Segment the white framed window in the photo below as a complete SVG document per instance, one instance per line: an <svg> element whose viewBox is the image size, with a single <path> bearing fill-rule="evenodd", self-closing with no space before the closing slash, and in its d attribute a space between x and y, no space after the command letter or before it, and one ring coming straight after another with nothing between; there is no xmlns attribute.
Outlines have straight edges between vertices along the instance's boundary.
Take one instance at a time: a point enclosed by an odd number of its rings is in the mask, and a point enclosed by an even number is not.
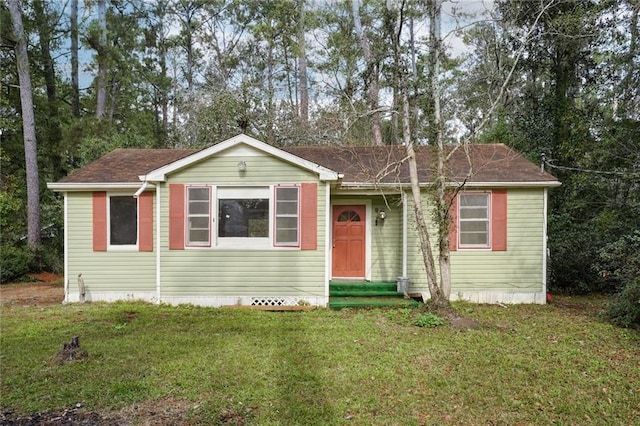
<svg viewBox="0 0 640 426"><path fill-rule="evenodd" d="M131 195L125 195L112 194L108 195L107 222L108 228L107 230L109 250L137 250L138 244L138 200Z"/></svg>
<svg viewBox="0 0 640 426"><path fill-rule="evenodd" d="M459 193L459 210L458 214L459 244L459 248L490 248L490 220L491 194L484 192Z"/></svg>
<svg viewBox="0 0 640 426"><path fill-rule="evenodd" d="M275 195L275 231L274 246L284 246L295 247L299 246L300 240L300 190L299 186L277 186L274 191Z"/></svg>
<svg viewBox="0 0 640 426"><path fill-rule="evenodd" d="M301 244L301 185L281 185L258 187L242 187L199 185L187 185L185 200L185 247L204 248L209 247L239 249L261 249L277 248L286 249L299 248Z"/></svg>
<svg viewBox="0 0 640 426"><path fill-rule="evenodd" d="M206 247L211 246L211 188L208 186L187 186L186 203L186 246L202 246Z"/></svg>
<svg viewBox="0 0 640 426"><path fill-rule="evenodd" d="M216 246L223 248L249 248L262 249L270 247L270 219L272 207L269 187L217 187L217 235Z"/></svg>

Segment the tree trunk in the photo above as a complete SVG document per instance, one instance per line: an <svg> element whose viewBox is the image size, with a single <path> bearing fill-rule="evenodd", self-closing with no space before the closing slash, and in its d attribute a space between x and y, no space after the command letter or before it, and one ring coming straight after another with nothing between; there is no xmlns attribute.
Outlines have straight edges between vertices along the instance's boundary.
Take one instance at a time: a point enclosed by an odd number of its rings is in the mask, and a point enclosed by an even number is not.
<svg viewBox="0 0 640 426"><path fill-rule="evenodd" d="M402 92L402 98L403 138L408 160L412 198L414 206L414 212L417 230L420 242L420 247L426 272L431 301L438 306L442 304L446 301L441 291L436 274L435 268L435 264L428 226L426 222L424 212L422 206L422 193L418 176L417 165L413 143L411 139L411 129L410 127L411 115L406 86Z"/></svg>
<svg viewBox="0 0 640 426"><path fill-rule="evenodd" d="M39 175L37 157L37 145L35 127L34 107L27 49L27 42L22 21L22 0L7 0L7 6L10 12L14 35L16 41L15 50L20 90L26 170L27 202L28 225L27 239L30 249L35 252L40 244L40 216Z"/></svg>
<svg viewBox="0 0 640 426"><path fill-rule="evenodd" d="M439 82L440 64L441 38L440 24L442 0L431 0L428 10L430 29L428 62L429 60L429 82L432 105L432 116L430 123L432 127L429 132L433 139L431 143L436 146L437 166L435 186L435 196L434 215L437 219L439 250L438 261L439 259L440 287L442 300L432 300L438 305L449 304L451 288L450 269L450 250L448 240L450 218L447 197L447 182L445 166L446 154L444 150L444 145L440 104L440 86Z"/></svg>
<svg viewBox="0 0 640 426"><path fill-rule="evenodd" d="M267 98L266 108L267 107L266 127L265 132L268 144L275 144L275 93L274 74L275 64L273 58L274 44L272 39L268 41L267 54L265 68L266 68Z"/></svg>
<svg viewBox="0 0 640 426"><path fill-rule="evenodd" d="M98 71L96 81L96 116L99 120L105 118L106 112L106 103L107 67L107 33L106 0L97 0L98 13L99 43L97 55Z"/></svg>
<svg viewBox="0 0 640 426"><path fill-rule="evenodd" d="M386 35L391 38L392 42L393 62L393 76L392 109L393 113L391 117L391 144L399 144L399 116L402 115L403 102L401 92L401 80L402 74L401 70L403 67L400 49L402 44L400 40L402 32L404 8L404 4L400 4L398 9L394 16L392 4L388 2L386 11L385 20Z"/></svg>
<svg viewBox="0 0 640 426"><path fill-rule="evenodd" d="M47 150L50 161L52 176L55 181L64 176L64 171L62 163L61 150L62 132L60 124L60 117L57 103L56 82L54 63L51 56L50 47L51 33L52 29L42 0L35 0L32 2L37 24L40 48L42 57L47 97L48 114L48 118L47 122L48 126L47 136L48 136Z"/></svg>
<svg viewBox="0 0 640 426"><path fill-rule="evenodd" d="M169 123L168 113L169 111L168 105L169 101L169 86L163 83L159 88L160 93L159 100L161 105L162 123L160 136L158 140L161 148L166 148ZM160 22L160 34L163 36L159 42L159 57L161 77L163 79L167 78L167 42L164 35L164 15L163 15Z"/></svg>
<svg viewBox="0 0 640 426"><path fill-rule="evenodd" d="M640 102L638 102L637 83L633 81L636 74L635 69L637 62L638 53L637 51L639 35L638 32L638 17L640 10L640 0L630 0L629 4L631 8L631 16L629 28L630 38L629 49L626 57L625 64L627 68L622 84L623 96L623 103L622 108L626 118L634 117L637 118L640 113ZM634 91L634 85L636 88Z"/></svg>
<svg viewBox="0 0 640 426"><path fill-rule="evenodd" d="M372 135L374 145L383 145L379 106L378 66L373 56L369 40L362 27L360 16L360 0L352 0L352 11L354 22L354 29L359 39L365 60L367 69L368 81L369 112Z"/></svg>
<svg viewBox="0 0 640 426"><path fill-rule="evenodd" d="M71 103L72 115L77 118L80 117L79 82L79 67L78 54L79 50L78 45L79 36L78 27L78 0L71 0L70 30L71 38L71 78L72 82L71 95Z"/></svg>
<svg viewBox="0 0 640 426"><path fill-rule="evenodd" d="M299 0L298 5L300 12L299 25L297 39L298 37L298 53L297 51L298 63L299 91L300 100L299 101L299 118L303 127L307 127L309 119L309 104L307 68L305 32L305 0Z"/></svg>

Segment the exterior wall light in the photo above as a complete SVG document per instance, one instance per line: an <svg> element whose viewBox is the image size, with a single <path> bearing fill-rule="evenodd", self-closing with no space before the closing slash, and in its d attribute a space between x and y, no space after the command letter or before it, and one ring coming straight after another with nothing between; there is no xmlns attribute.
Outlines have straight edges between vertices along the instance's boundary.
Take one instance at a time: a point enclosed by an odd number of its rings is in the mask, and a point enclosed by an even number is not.
<svg viewBox="0 0 640 426"><path fill-rule="evenodd" d="M387 216L387 214L385 210L383 209L379 209L381 210L376 209L377 212L375 224L377 226L381 225L380 226L384 225L384 222Z"/></svg>
<svg viewBox="0 0 640 426"><path fill-rule="evenodd" d="M241 172L245 172L246 170L246 162L244 161L239 161L237 165L238 167L238 171Z"/></svg>

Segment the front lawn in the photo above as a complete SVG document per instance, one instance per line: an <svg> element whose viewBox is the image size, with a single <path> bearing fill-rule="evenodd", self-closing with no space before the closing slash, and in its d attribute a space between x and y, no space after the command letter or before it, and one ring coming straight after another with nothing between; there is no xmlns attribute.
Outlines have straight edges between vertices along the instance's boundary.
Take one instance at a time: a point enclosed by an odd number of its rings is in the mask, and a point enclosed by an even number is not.
<svg viewBox="0 0 640 426"><path fill-rule="evenodd" d="M640 424L640 339L637 333L599 321L596 314L604 299L557 298L551 306L495 306L456 304L458 311L467 318L481 321L481 328L462 330L446 324L433 329L413 325L419 312L408 308L334 311L323 309L306 312L276 312L160 306L137 303L96 304L30 307L6 306L1 308L0 409L15 416L50 411L77 410L97 413L114 422L189 424L258 424L262 425L397 424L614 424ZM89 357L60 365L51 360L72 336L78 336Z"/></svg>

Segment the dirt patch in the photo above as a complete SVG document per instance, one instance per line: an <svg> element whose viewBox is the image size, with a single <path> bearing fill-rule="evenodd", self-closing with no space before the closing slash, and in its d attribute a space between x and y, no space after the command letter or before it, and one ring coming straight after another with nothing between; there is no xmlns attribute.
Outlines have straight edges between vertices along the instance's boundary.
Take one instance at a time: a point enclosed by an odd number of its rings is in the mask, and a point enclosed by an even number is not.
<svg viewBox="0 0 640 426"><path fill-rule="evenodd" d="M64 299L64 290L63 279L58 275L47 273L30 275L31 278L38 281L32 282L28 282L12 283L0 285L0 306L38 306L56 304L60 304Z"/></svg>
<svg viewBox="0 0 640 426"><path fill-rule="evenodd" d="M124 418L112 417L104 417L94 412L87 411L83 409L81 403L77 405L57 412L51 412L35 413L28 415L16 415L10 410L3 410L0 414L0 424L10 426L66 426L70 425L77 426L109 426L118 424L122 425L127 423Z"/></svg>
<svg viewBox="0 0 640 426"><path fill-rule="evenodd" d="M460 317L456 317L451 319L450 318L450 323L453 328L459 330L473 330L478 329L482 327L482 323L476 320Z"/></svg>
<svg viewBox="0 0 640 426"><path fill-rule="evenodd" d="M0 425L16 426L103 426L140 424L147 426L190 424L188 413L199 406L183 401L168 397L158 401L151 401L132 405L120 410L101 413L87 410L81 403L58 411L50 411L25 415L17 415L10 409L0 409ZM245 423L232 423L236 425Z"/></svg>

